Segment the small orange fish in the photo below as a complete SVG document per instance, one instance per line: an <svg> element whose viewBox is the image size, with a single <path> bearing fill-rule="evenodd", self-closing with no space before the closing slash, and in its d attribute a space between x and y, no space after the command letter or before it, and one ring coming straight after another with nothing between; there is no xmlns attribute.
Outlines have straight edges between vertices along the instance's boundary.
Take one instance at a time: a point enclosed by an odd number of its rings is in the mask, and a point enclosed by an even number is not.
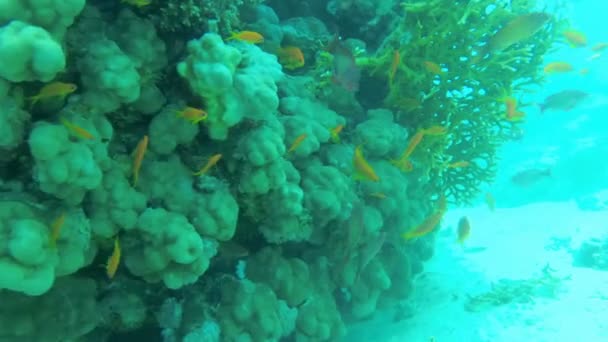
<svg viewBox="0 0 608 342"><path fill-rule="evenodd" d="M573 66L570 63L566 62L551 62L544 67L544 73L549 74L570 72L574 70Z"/></svg>
<svg viewBox="0 0 608 342"><path fill-rule="evenodd" d="M33 106L40 100L56 97L63 98L77 90L77 85L70 83L57 82L53 82L42 87L38 94L28 98L27 99L31 101L30 105Z"/></svg>
<svg viewBox="0 0 608 342"><path fill-rule="evenodd" d="M135 149L133 153L132 173L133 179L133 184L134 188L137 185L139 172L144 156L146 152L149 140L148 136L144 134L144 137L140 140Z"/></svg>
<svg viewBox="0 0 608 342"><path fill-rule="evenodd" d="M396 106L397 106L402 110L407 113L411 112L412 111L421 107L421 105L420 101L414 98L410 98L407 97L403 98L399 98L396 102Z"/></svg>
<svg viewBox="0 0 608 342"><path fill-rule="evenodd" d="M355 148L353 159L353 164L355 171L354 178L358 180L367 180L377 182L380 180L372 167L363 156L362 148L361 144Z"/></svg>
<svg viewBox="0 0 608 342"><path fill-rule="evenodd" d="M370 193L369 196L372 197L379 199L386 199L387 197L384 193L380 192L372 192L374 193Z"/></svg>
<svg viewBox="0 0 608 342"><path fill-rule="evenodd" d="M600 52L608 48L608 43L604 42L602 42L595 45L590 49L595 52Z"/></svg>
<svg viewBox="0 0 608 342"><path fill-rule="evenodd" d="M222 154L216 154L212 156L211 156L207 162L199 171L194 173L195 176L199 176L204 175L214 166L215 166L222 157Z"/></svg>
<svg viewBox="0 0 608 342"><path fill-rule="evenodd" d="M588 74L590 70L588 68L584 68L580 70L579 73L581 75L586 75Z"/></svg>
<svg viewBox="0 0 608 342"><path fill-rule="evenodd" d="M107 263L105 267L106 269L106 273L109 279L113 279L118 268L120 263L121 255L121 250L118 237L116 237L114 243L114 247L113 251L111 255L108 259Z"/></svg>
<svg viewBox="0 0 608 342"><path fill-rule="evenodd" d="M443 126L438 125L434 125L426 129L421 129L422 133L425 135L435 136L444 135L447 133L447 128Z"/></svg>
<svg viewBox="0 0 608 342"><path fill-rule="evenodd" d="M418 130L416 134L411 138L405 150L399 158L395 160L391 160L391 164L397 167L400 171L408 172L413 170L413 165L409 159L411 155L417 146L422 140L425 134L423 130Z"/></svg>
<svg viewBox="0 0 608 342"><path fill-rule="evenodd" d="M525 116L525 113L518 111L517 110L517 100L514 98L509 96L504 99L504 101L506 108L506 119L509 121L517 121L521 119Z"/></svg>
<svg viewBox="0 0 608 342"><path fill-rule="evenodd" d="M415 149L422 140L425 134L423 130L419 130L410 140L406 149L400 158L400 159L405 158L409 158Z"/></svg>
<svg viewBox="0 0 608 342"><path fill-rule="evenodd" d="M587 45L587 39L585 35L581 32L574 30L566 30L562 32L562 33L571 47L583 47Z"/></svg>
<svg viewBox="0 0 608 342"><path fill-rule="evenodd" d="M395 49L397 50L394 50L391 65L389 71L389 75L388 80L389 78L389 86L392 86L394 78L398 69L399 65L401 61L401 56L399 50Z"/></svg>
<svg viewBox="0 0 608 342"><path fill-rule="evenodd" d="M141 8L151 4L151 0L121 0L121 2L129 4L139 8Z"/></svg>
<svg viewBox="0 0 608 342"><path fill-rule="evenodd" d="M463 216L461 218L458 223L457 236L457 242L462 245L468 238L470 236L471 228L470 223L467 217Z"/></svg>
<svg viewBox="0 0 608 342"><path fill-rule="evenodd" d="M63 126L67 128L70 133L78 137L78 138L85 139L89 140L94 139L94 136L89 132L83 128L70 122L64 118L60 116L60 121L63 125Z"/></svg>
<svg viewBox="0 0 608 342"><path fill-rule="evenodd" d="M330 128L330 133L331 139L334 143L338 143L340 142L340 138L339 135L343 129L344 127L344 125L340 124L335 127L331 129Z"/></svg>
<svg viewBox="0 0 608 342"><path fill-rule="evenodd" d="M228 41L233 40L237 40L255 44L263 43L264 41L264 37L259 33L252 31L242 31L240 32L233 32L230 37L229 36L226 40Z"/></svg>
<svg viewBox="0 0 608 342"><path fill-rule="evenodd" d="M464 168L469 166L471 164L467 161L460 161L452 163L451 163L447 165L447 168Z"/></svg>
<svg viewBox="0 0 608 342"><path fill-rule="evenodd" d="M293 70L305 66L305 59L302 51L300 48L293 46L286 46L278 49L277 55L279 62L284 67L289 70Z"/></svg>
<svg viewBox="0 0 608 342"><path fill-rule="evenodd" d="M296 150L307 137L307 133L303 133L301 134L295 138L292 144L288 150L287 153L290 153Z"/></svg>
<svg viewBox="0 0 608 342"><path fill-rule="evenodd" d="M395 160L391 160L390 162L401 171L404 172L409 172L413 171L414 167L411 161L407 158L402 158Z"/></svg>
<svg viewBox="0 0 608 342"><path fill-rule="evenodd" d="M54 247L56 246L56 242L59 237L61 232L61 228L62 228L65 222L65 213L62 213L61 215L54 220L51 224L51 230L50 239L49 241L51 246Z"/></svg>
<svg viewBox="0 0 608 342"><path fill-rule="evenodd" d="M431 61L424 61L423 63L426 70L431 73L436 75L440 75L444 73L444 72L439 64L436 63Z"/></svg>
<svg viewBox="0 0 608 342"><path fill-rule="evenodd" d="M493 196L489 191L485 196L485 201L489 209L493 212L495 209L496 202L494 197Z"/></svg>
<svg viewBox="0 0 608 342"><path fill-rule="evenodd" d="M192 124L196 124L207 119L208 115L204 110L187 106L183 109L179 111L176 111L176 115L179 117L191 122Z"/></svg>
<svg viewBox="0 0 608 342"><path fill-rule="evenodd" d="M416 238L421 237L430 233L435 229L440 222L443 217L444 213L443 211L436 211L429 216L418 226L406 232L401 235L405 240L410 240Z"/></svg>
<svg viewBox="0 0 608 342"><path fill-rule="evenodd" d="M421 237L430 233L438 226L447 210L447 201L445 196L441 195L437 202L437 206L433 213L426 218L420 225L406 232L401 235L405 240L410 240L416 238Z"/></svg>

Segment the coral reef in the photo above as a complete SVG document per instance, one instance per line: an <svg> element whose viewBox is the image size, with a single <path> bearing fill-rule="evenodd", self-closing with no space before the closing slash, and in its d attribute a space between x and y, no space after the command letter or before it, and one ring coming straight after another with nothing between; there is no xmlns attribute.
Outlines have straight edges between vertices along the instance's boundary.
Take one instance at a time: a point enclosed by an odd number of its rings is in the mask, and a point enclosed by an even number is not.
<svg viewBox="0 0 608 342"><path fill-rule="evenodd" d="M0 340L33 341L105 341L156 337L165 341L341 341L350 322L371 318L377 311L403 304L413 289L414 279L434 252L434 227L413 239L403 239L404 233L450 205L469 201L495 173L496 150L518 124L505 119L502 97L514 95L542 81L538 68L562 21L556 16L536 34L498 53L475 57L496 30L513 17L533 10L533 0L485 11L491 0L466 2L308 1L200 0L102 2L78 0L9 0L0 6L0 252ZM548 275L532 281L503 284L470 300L470 308L531 298L542 288L556 289L557 279ZM334 32L350 35L342 40Z"/></svg>

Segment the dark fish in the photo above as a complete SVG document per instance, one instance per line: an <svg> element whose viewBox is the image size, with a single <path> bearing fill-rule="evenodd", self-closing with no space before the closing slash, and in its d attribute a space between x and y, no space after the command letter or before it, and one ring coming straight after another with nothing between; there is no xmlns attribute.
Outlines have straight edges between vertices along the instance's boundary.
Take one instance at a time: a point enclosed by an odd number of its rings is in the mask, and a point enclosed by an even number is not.
<svg viewBox="0 0 608 342"><path fill-rule="evenodd" d="M523 187L529 186L543 179L551 176L551 172L550 169L529 169L527 170L521 171L512 176L511 180L515 185Z"/></svg>
<svg viewBox="0 0 608 342"><path fill-rule="evenodd" d="M359 83L361 76L361 72L359 68L356 64L355 57L349 48L341 41L336 37L330 44L328 50L333 56L333 67L332 72L333 81L351 92L356 92L359 88Z"/></svg>
<svg viewBox="0 0 608 342"><path fill-rule="evenodd" d="M585 99L590 95L585 92L577 90L564 90L557 93L548 96L540 106L541 113L548 109L568 111L571 110L577 106Z"/></svg>
<svg viewBox="0 0 608 342"><path fill-rule="evenodd" d="M466 216L461 217L461 218L458 223L457 236L457 241L459 244L463 244L468 238L470 236L471 230L470 222Z"/></svg>
<svg viewBox="0 0 608 342"><path fill-rule="evenodd" d="M362 272L365 268L378 254L381 250L385 242L386 238L386 232L381 232L376 236L367 240L366 244L361 248L360 253L360 263L359 268L357 274L355 278L355 282L357 282Z"/></svg>

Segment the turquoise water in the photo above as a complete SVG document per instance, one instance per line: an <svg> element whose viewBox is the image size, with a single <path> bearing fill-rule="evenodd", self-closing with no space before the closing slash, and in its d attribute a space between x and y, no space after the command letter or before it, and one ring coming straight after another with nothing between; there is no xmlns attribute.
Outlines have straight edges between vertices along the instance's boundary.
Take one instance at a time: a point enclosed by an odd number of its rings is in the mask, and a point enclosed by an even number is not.
<svg viewBox="0 0 608 342"><path fill-rule="evenodd" d="M608 298L608 179L608 132L608 49L602 7L598 1L228 0L91 0L45 1L7 1L0 6L0 342L127 341L197 342L428 341L608 341L605 309ZM550 74L542 70L554 61L573 69ZM565 31L579 40L577 48L567 44Z"/></svg>

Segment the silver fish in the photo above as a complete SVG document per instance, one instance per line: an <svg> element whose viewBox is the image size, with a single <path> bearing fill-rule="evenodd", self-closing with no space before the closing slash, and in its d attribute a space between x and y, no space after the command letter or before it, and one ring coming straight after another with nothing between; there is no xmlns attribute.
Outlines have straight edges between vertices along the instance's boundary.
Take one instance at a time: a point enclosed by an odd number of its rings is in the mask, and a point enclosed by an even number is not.
<svg viewBox="0 0 608 342"><path fill-rule="evenodd" d="M555 110L559 110L568 111L573 109L589 96L589 94L585 92L577 90L564 90L557 93L548 96L540 106L541 114L545 111L550 109Z"/></svg>
<svg viewBox="0 0 608 342"><path fill-rule="evenodd" d="M543 179L551 176L551 170L547 168L548 169L530 169L521 171L512 176L511 181L516 185L523 187L529 186Z"/></svg>

